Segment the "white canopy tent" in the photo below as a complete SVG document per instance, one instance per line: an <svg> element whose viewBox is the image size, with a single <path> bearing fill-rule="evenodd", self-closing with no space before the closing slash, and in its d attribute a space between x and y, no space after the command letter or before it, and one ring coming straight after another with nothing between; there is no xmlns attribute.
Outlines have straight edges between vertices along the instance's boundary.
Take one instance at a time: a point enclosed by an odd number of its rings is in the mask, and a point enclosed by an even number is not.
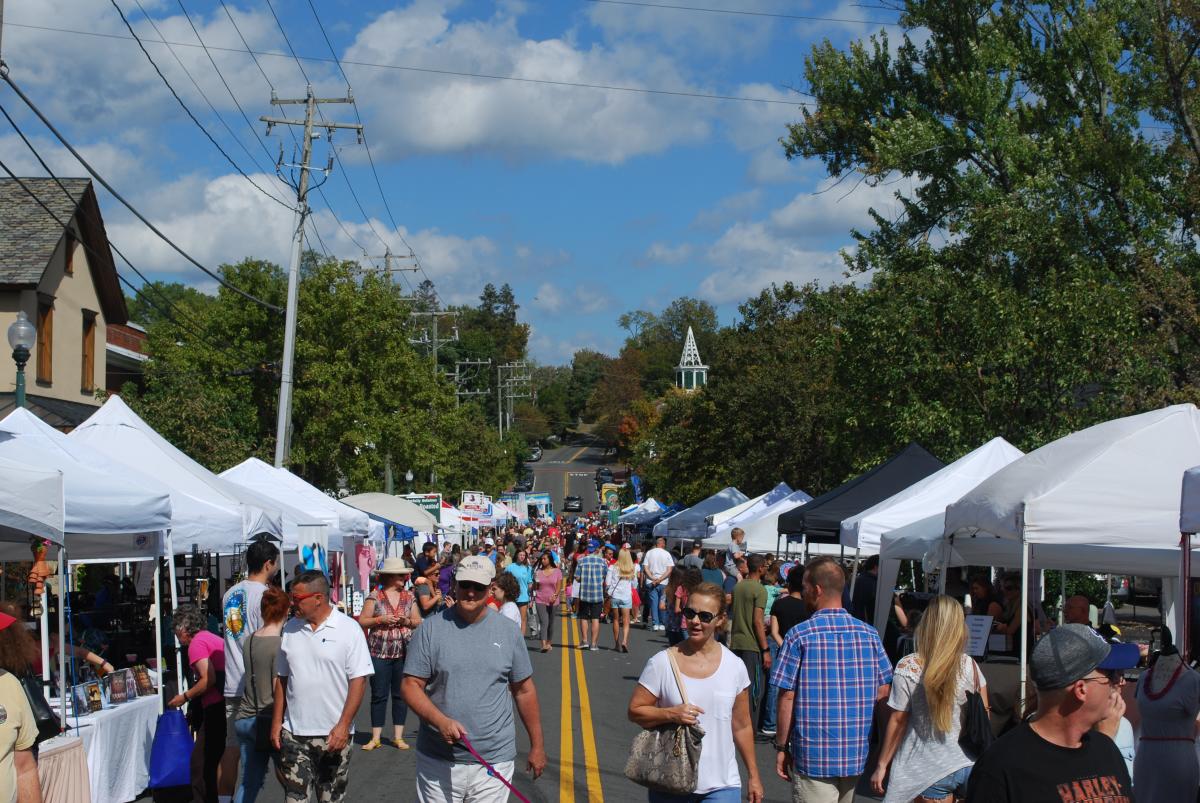
<svg viewBox="0 0 1200 803"><path fill-rule="evenodd" d="M734 520L728 520L703 542L706 548L718 548L728 546L731 542L730 533L734 527L741 527L745 533L745 543L749 553L773 553L778 547L778 522L779 516L812 500L811 496L803 491L795 491L765 507L757 509Z"/></svg>
<svg viewBox="0 0 1200 803"><path fill-rule="evenodd" d="M59 546L63 545L65 520L63 472L59 469L38 467L0 458L0 541L25 544L25 554L29 555L28 542L31 537L43 539Z"/></svg>
<svg viewBox="0 0 1200 803"><path fill-rule="evenodd" d="M1022 610L1028 610L1030 547L1037 544L1177 548L1180 542L1181 477L1187 469L1200 464L1200 410L1188 403L1110 421L1080 431L1043 446L1003 468L946 509L944 535L959 538L981 532L1021 545ZM1022 628L1021 655L1028 655L1028 628ZM1025 667L1022 663L1022 696L1025 690ZM1186 645L1186 632L1180 640Z"/></svg>
<svg viewBox="0 0 1200 803"><path fill-rule="evenodd" d="M790 495L794 491L785 483L781 482L769 491L725 510L706 517L709 537L714 535L721 526L735 519L749 518L766 507Z"/></svg>
<svg viewBox="0 0 1200 803"><path fill-rule="evenodd" d="M618 519L618 524L638 525L658 518L666 508L651 496L645 501L624 512Z"/></svg>
<svg viewBox="0 0 1200 803"><path fill-rule="evenodd" d="M931 516L944 513L946 506L956 501L980 483L1023 455L1021 451L998 436L959 459L894 495L842 522L840 540L843 545L870 554L879 552L881 534Z"/></svg>
<svg viewBox="0 0 1200 803"><path fill-rule="evenodd" d="M669 539L703 539L707 534L707 517L748 501L748 497L736 488L727 487L694 505L660 521L653 528L654 537L665 537Z"/></svg>
<svg viewBox="0 0 1200 803"><path fill-rule="evenodd" d="M343 538L366 538L369 533L370 518L365 512L336 500L286 469L274 467L257 458L250 458L221 473L220 477L299 510L315 521L326 525L330 548L339 549L336 545Z"/></svg>
<svg viewBox="0 0 1200 803"><path fill-rule="evenodd" d="M375 518L391 523L401 525L423 533L435 533L437 528L437 522L433 516L425 510L404 498L383 493L364 493L343 498L341 502L366 513Z"/></svg>
<svg viewBox="0 0 1200 803"><path fill-rule="evenodd" d="M257 534L265 533L283 542L284 526L280 506L244 487L221 479L165 440L138 416L117 396L111 396L100 409L67 437L105 454L112 460L156 478L170 489L178 507L172 527L173 550L177 554L189 553L194 547L201 551L231 554ZM310 517L297 513L300 521L310 522Z"/></svg>

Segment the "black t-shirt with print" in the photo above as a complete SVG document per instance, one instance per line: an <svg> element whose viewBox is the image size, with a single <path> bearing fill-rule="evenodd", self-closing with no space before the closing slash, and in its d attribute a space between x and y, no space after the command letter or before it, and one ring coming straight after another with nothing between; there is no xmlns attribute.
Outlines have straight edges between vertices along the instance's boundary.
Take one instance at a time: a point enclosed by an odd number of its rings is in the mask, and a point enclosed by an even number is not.
<svg viewBox="0 0 1200 803"><path fill-rule="evenodd" d="M1125 762L1114 742L1104 734L1092 731L1084 735L1080 748L1066 748L1051 743L1040 737L1027 723L1023 723L993 743L978 760L971 771L967 795L967 803L1134 803L1132 786Z"/></svg>
<svg viewBox="0 0 1200 803"><path fill-rule="evenodd" d="M786 636L787 632L797 624L806 620L811 616L811 609L803 600L784 593L773 602L771 615L778 620L778 630L781 638Z"/></svg>

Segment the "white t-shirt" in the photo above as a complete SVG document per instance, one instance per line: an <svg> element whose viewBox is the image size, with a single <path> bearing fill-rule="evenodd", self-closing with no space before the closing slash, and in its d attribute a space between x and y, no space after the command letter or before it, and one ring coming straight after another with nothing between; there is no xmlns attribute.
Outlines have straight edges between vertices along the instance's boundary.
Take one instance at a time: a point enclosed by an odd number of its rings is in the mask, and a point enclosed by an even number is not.
<svg viewBox="0 0 1200 803"><path fill-rule="evenodd" d="M306 620L291 618L282 629L280 650L276 662L276 674L288 678L284 727L295 736L325 736L333 729L340 717L346 701L350 679L374 675L373 665L361 626L354 620L334 608L315 632Z"/></svg>
<svg viewBox="0 0 1200 803"><path fill-rule="evenodd" d="M643 563L647 578L647 582L653 583L655 578L666 573L667 575L658 585L664 585L668 582L670 569L674 567L675 562L671 554L665 549L655 547L646 553Z"/></svg>
<svg viewBox="0 0 1200 803"><path fill-rule="evenodd" d="M236 584L227 591L222 602L222 614L224 626L225 660L225 676L224 697L239 697L244 691L243 645L247 637L264 625L261 614L261 599L268 586L259 582L246 580Z"/></svg>
<svg viewBox="0 0 1200 803"><path fill-rule="evenodd" d="M519 608L515 602L507 601L501 605L499 611L500 615L514 622L519 628L521 620Z"/></svg>
<svg viewBox="0 0 1200 803"><path fill-rule="evenodd" d="M698 723L704 731L695 794L706 794L718 789L741 786L733 735L733 708L737 695L750 686L750 680L744 663L728 649L720 645L721 660L716 671L709 678L697 679L682 674L689 702L705 712L698 717ZM666 651L660 651L648 661L638 682L658 699L658 707L669 708L683 703Z"/></svg>
<svg viewBox="0 0 1200 803"><path fill-rule="evenodd" d="M614 602L624 604L632 604L632 596L633 580L622 578L618 566L614 564L608 568L605 583L605 589Z"/></svg>

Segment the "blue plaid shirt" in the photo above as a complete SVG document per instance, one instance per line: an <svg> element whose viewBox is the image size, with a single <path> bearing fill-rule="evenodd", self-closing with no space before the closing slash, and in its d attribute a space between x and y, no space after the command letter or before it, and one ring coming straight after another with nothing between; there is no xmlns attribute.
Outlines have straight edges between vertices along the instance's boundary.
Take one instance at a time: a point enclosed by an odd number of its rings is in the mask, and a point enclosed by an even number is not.
<svg viewBox="0 0 1200 803"><path fill-rule="evenodd" d="M579 600L583 602L604 602L604 580L607 573L608 565L604 558L595 552L581 559L577 564L575 574L579 584Z"/></svg>
<svg viewBox="0 0 1200 803"><path fill-rule="evenodd" d="M789 631L778 653L771 682L780 689L795 691L791 745L796 773L810 777L843 777L860 775L865 767L873 712L879 688L892 682L892 670L877 633L873 628L852 617L843 609L821 609Z"/></svg>

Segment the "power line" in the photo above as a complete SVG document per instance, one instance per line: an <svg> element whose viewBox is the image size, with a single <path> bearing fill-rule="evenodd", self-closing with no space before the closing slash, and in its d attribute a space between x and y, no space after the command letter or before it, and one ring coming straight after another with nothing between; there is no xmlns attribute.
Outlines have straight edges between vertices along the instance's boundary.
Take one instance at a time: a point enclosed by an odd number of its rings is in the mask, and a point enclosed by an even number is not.
<svg viewBox="0 0 1200 803"><path fill-rule="evenodd" d="M670 10L700 12L713 14L734 15L794 20L877 25L896 27L903 27L899 23L877 20L844 18L752 11L645 2L635 2L635 0L588 0L591 2L601 4Z"/></svg>
<svg viewBox="0 0 1200 803"><path fill-rule="evenodd" d="M262 299L236 286L217 273L206 267L185 251L152 223L128 201L101 175L89 163L78 151L59 131L15 82L8 71L0 71L0 76L64 147L69 151L85 170L117 200L165 243L186 260L227 289L274 312L282 312L281 308Z"/></svg>
<svg viewBox="0 0 1200 803"><path fill-rule="evenodd" d="M257 56L250 48L248 43L235 19L224 0L219 0L221 6L235 31L245 47L253 62L269 88L274 92L276 88L274 84L263 68ZM347 237L363 254L368 253L366 249L347 228L338 216L332 204L319 184L315 189L338 226ZM313 230L326 256L330 256L318 231L314 220ZM287 129L295 145L300 146L293 127L289 125ZM286 109L282 105L279 109L282 116L287 119Z"/></svg>
<svg viewBox="0 0 1200 803"><path fill-rule="evenodd" d="M293 209L290 205L272 195L259 185L246 173L242 169L199 121L168 80L149 53L142 41L136 34L129 20L115 0L110 0L111 5L115 8L134 39L162 81L180 106L206 137L230 164L240 174L261 193L272 200L288 209Z"/></svg>
<svg viewBox="0 0 1200 803"><path fill-rule="evenodd" d="M374 69L386 69L454 77L510 81L520 83L664 96L671 96L707 100L798 106L817 106L812 102L676 90L533 78L509 75L450 70L408 65L390 64L341 59L341 64ZM275 58L294 59L301 62L334 63L334 59L325 57L289 55L283 53L237 48L210 46L211 51L228 52ZM126 40L134 37L124 35L9 22L5 21L5 26L92 37ZM173 45L184 47L200 47L195 43L169 42ZM167 44L162 40L148 39L144 41Z"/></svg>

